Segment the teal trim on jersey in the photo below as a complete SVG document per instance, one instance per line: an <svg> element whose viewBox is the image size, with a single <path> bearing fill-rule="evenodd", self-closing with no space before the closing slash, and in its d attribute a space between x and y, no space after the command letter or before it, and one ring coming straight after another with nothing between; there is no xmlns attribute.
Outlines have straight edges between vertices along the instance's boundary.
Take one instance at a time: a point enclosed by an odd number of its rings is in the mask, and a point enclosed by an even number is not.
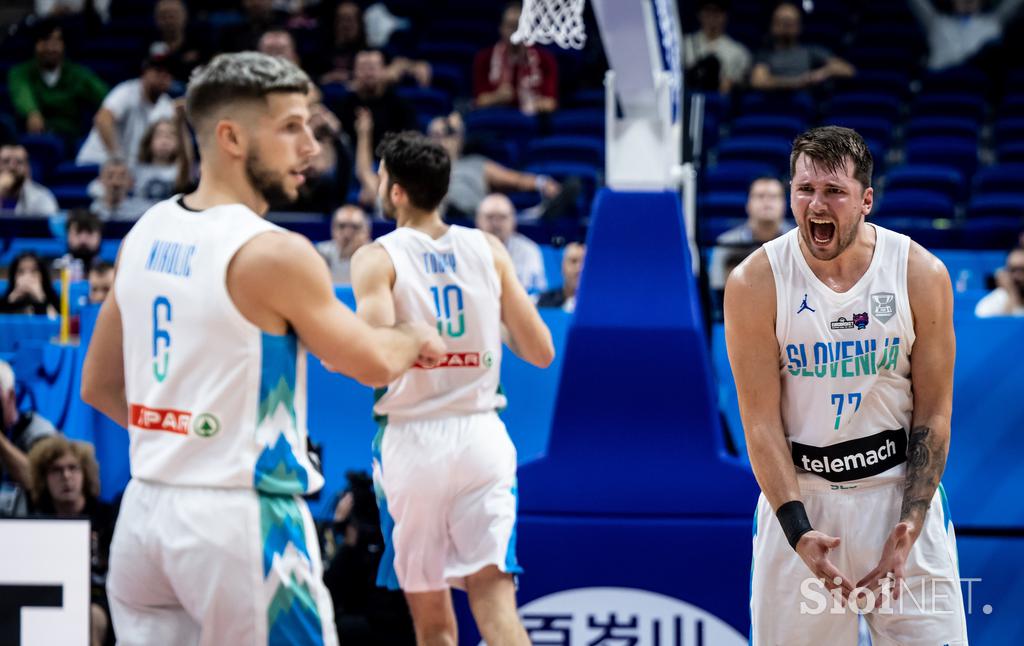
<svg viewBox="0 0 1024 646"><path fill-rule="evenodd" d="M374 399L372 411L374 422L378 424L381 430L387 423L387 415L377 413L375 409L376 405L379 401L387 392L388 388L386 387L379 387L374 389L373 393Z"/></svg>
<svg viewBox="0 0 1024 646"><path fill-rule="evenodd" d="M750 625L748 631L748 646L752 646L753 642L752 636L753 634L753 616L752 612L753 590L754 558L754 553L752 549L748 593L748 610L750 617ZM752 521L752 547L753 549L753 539L756 539L758 530L758 507L756 504Z"/></svg>
<svg viewBox="0 0 1024 646"><path fill-rule="evenodd" d="M280 579L267 608L268 634L268 645L298 644L312 646L322 646L324 642L322 623L314 596L306 583L299 580L282 561L290 544L300 559L294 562L294 566L312 568L311 559L307 547L304 519L297 499L292 496L266 495L258 492L260 511L260 522L264 579L274 570L276 556Z"/></svg>
<svg viewBox="0 0 1024 646"><path fill-rule="evenodd" d="M275 437L274 443L265 445L256 462L254 469L254 486L257 490L272 494L301 494L307 491L309 484L309 475L304 467L300 464L285 433L298 435L295 396L297 378L298 340L294 333L283 335L271 335L264 332L261 336L261 356L259 398L257 416L257 435L261 437ZM289 425L289 428L276 428L272 425Z"/></svg>
<svg viewBox="0 0 1024 646"><path fill-rule="evenodd" d="M384 541L384 548L379 565L376 581L376 586L398 591L400 587L394 565L395 553L393 538L395 523L389 512L386 499L382 485L375 477L374 482L375 495L380 514L381 531ZM372 452L373 460L376 466L375 472L383 473L381 448L387 422L387 416L375 416L379 421L378 431L372 442ZM376 389L381 392L386 389Z"/></svg>
<svg viewBox="0 0 1024 646"><path fill-rule="evenodd" d="M496 412L500 414L505 411L508 407L508 398L500 381L499 382L496 392L499 395L505 397L505 405L500 407L496 407Z"/></svg>
<svg viewBox="0 0 1024 646"><path fill-rule="evenodd" d="M948 500L945 490L941 482L938 484L938 491L940 495L941 506L943 515L943 522L947 535L952 522Z"/></svg>
<svg viewBox="0 0 1024 646"><path fill-rule="evenodd" d="M504 567L504 571L511 574L518 575L523 573L523 569L518 563L516 552L518 513L518 479L516 478L513 483L511 490L512 495L515 501L515 516L506 553Z"/></svg>

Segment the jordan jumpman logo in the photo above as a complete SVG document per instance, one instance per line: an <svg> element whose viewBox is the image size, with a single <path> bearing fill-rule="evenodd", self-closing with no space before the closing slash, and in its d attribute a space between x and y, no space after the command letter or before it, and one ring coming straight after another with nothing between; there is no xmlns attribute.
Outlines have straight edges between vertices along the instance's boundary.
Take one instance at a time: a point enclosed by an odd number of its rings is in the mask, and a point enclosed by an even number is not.
<svg viewBox="0 0 1024 646"><path fill-rule="evenodd" d="M811 311L812 313L816 311L808 305L807 300L807 294L805 293L802 303L800 307L797 312L798 314L805 310Z"/></svg>

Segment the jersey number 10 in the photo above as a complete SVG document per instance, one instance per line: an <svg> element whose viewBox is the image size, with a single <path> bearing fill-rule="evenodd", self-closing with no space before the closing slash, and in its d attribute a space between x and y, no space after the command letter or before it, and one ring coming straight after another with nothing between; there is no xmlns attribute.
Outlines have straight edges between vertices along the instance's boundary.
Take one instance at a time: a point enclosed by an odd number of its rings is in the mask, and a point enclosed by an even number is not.
<svg viewBox="0 0 1024 646"><path fill-rule="evenodd" d="M430 288L433 298L437 322L437 327L439 335L456 338L462 336L465 331L463 297L461 288L456 285L447 285L442 288L435 286Z"/></svg>

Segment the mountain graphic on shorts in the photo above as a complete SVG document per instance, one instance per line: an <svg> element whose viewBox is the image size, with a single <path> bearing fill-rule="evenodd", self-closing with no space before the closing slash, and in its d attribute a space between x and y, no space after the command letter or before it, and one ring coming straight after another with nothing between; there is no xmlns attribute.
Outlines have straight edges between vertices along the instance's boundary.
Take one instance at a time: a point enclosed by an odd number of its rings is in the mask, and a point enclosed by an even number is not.
<svg viewBox="0 0 1024 646"><path fill-rule="evenodd" d="M261 515L261 534L263 549L264 577L268 575L274 563L275 556L283 559L290 543L294 550L308 561L310 557L307 549L303 518L296 503L290 497L260 496Z"/></svg>
<svg viewBox="0 0 1024 646"><path fill-rule="evenodd" d="M321 620L308 586L300 582L294 576L289 580L283 581L275 593L268 609L268 644L323 644Z"/></svg>
<svg viewBox="0 0 1024 646"><path fill-rule="evenodd" d="M255 432L256 440L264 446L256 462L254 473L254 487L261 491L278 494L306 493L309 483L309 475L296 457L296 452L305 450L304 438L300 441L295 403L298 368L298 341L294 334L279 336L264 334L262 338L262 354L257 421Z"/></svg>

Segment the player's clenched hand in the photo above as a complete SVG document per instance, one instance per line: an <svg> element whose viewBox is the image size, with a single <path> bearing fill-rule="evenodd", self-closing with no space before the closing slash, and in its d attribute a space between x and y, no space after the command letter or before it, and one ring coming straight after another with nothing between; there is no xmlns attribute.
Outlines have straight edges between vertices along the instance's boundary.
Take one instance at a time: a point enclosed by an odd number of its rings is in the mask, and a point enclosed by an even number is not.
<svg viewBox="0 0 1024 646"><path fill-rule="evenodd" d="M888 580L892 580L892 598L898 601L905 572L905 565L911 549L919 534L918 530L913 523L904 521L897 524L892 531L887 539L878 565L857 583L858 587L866 587L878 592Z"/></svg>
<svg viewBox="0 0 1024 646"><path fill-rule="evenodd" d="M842 574L828 558L829 551L839 546L840 538L829 536L820 531L812 530L801 536L796 546L796 552L808 567L816 578L823 581L826 588L830 590L841 588L844 599L848 597L854 587L846 576Z"/></svg>
<svg viewBox="0 0 1024 646"><path fill-rule="evenodd" d="M446 355L447 349L437 330L436 326L421 322L412 322L401 326L419 342L419 356L416 364L427 368L436 366Z"/></svg>

